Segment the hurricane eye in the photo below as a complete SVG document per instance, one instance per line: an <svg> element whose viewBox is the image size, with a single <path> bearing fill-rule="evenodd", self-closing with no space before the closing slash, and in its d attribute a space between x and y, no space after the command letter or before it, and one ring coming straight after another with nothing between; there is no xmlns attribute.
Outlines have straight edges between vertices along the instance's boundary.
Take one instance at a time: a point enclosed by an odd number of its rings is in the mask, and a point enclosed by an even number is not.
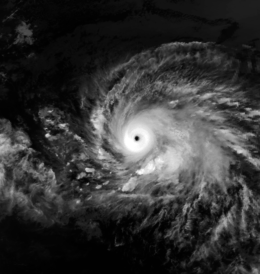
<svg viewBox="0 0 260 274"><path fill-rule="evenodd" d="M140 139L140 138L137 134L134 138L136 142L137 140L137 143Z"/></svg>
<svg viewBox="0 0 260 274"><path fill-rule="evenodd" d="M149 150L153 147L155 138L153 131L147 123L145 125L145 123L139 116L139 119L136 119L131 121L126 125L122 135L123 145L125 149L124 153L129 157L132 159L144 156Z"/></svg>

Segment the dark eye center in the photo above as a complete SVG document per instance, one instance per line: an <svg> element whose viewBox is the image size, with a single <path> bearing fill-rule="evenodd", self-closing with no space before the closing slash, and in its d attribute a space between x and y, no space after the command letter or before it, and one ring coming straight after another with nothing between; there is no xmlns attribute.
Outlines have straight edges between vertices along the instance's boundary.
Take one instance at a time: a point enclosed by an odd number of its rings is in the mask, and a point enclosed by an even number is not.
<svg viewBox="0 0 260 274"><path fill-rule="evenodd" d="M135 138L135 141L139 141L140 139L140 137L139 136L135 136L134 140Z"/></svg>

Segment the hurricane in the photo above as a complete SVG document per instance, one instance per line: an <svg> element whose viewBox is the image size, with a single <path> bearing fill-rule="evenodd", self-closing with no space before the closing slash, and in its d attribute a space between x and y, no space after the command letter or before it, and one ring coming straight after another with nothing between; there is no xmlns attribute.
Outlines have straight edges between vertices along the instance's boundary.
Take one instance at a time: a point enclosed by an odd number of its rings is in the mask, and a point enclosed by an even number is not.
<svg viewBox="0 0 260 274"><path fill-rule="evenodd" d="M215 44L198 42L186 43L176 42L145 50L88 77L89 83L80 89L81 110L84 115L83 128L87 135L82 139L92 166L86 168L87 176L78 177L71 183L65 183L65 190L61 189L58 183L53 185L43 186L45 199L33 204L38 211L31 217L37 221L44 219L56 223L62 223L64 216L73 216L82 231L89 233L98 232L97 241L110 250L119 250L132 267L132 273L259 273L260 266L259 255L260 210L259 195L260 162L259 155L259 82L256 66L254 72L248 73L237 53ZM74 195L68 195L68 188L73 190Z"/></svg>
<svg viewBox="0 0 260 274"><path fill-rule="evenodd" d="M231 174L238 161L237 156L258 169L259 160L254 154L257 149L254 145L257 135L253 130L245 132L240 121L258 117L258 112L253 110L246 91L241 90L242 81L237 79L236 75L239 69L239 61L232 58L211 45L205 46L199 43L189 44L176 44L165 45L152 51L142 53L134 57L124 64L111 70L106 83L110 89L101 88L101 98L97 108L93 110L92 120L98 140L96 146L100 154L107 153L117 162L114 172L116 176L119 167L123 176L128 176L131 181L136 180L127 189L128 182L119 186L123 192L130 192L147 194L151 195L155 189L168 188L167 194L174 196L183 192L199 193L203 186L218 187L222 192L234 184Z"/></svg>

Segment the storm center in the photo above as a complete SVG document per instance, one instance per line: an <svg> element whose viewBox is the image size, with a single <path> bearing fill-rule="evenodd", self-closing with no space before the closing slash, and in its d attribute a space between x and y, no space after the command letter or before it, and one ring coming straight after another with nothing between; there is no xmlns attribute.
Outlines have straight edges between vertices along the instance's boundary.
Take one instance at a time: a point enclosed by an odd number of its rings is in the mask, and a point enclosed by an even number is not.
<svg viewBox="0 0 260 274"><path fill-rule="evenodd" d="M139 141L140 139L140 137L136 135L135 138L134 136L135 141Z"/></svg>

